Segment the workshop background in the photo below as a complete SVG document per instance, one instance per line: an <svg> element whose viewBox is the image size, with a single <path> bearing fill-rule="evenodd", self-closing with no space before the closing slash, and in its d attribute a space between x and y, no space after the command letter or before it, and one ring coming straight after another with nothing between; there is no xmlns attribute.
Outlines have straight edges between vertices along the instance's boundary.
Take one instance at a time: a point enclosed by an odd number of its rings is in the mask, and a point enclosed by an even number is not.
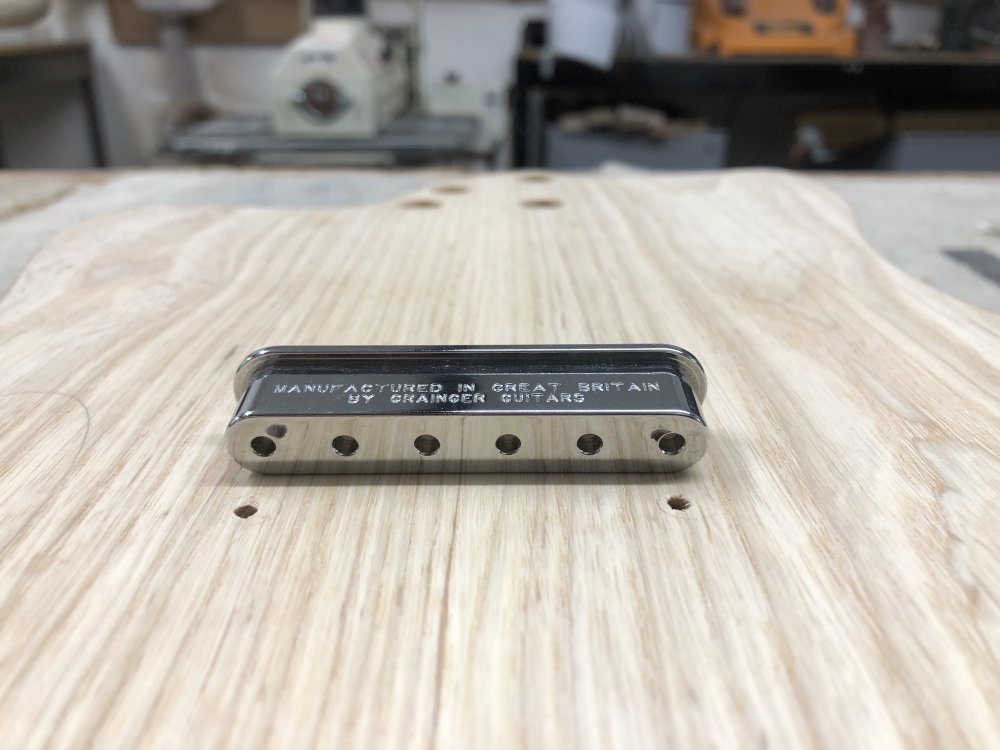
<svg viewBox="0 0 1000 750"><path fill-rule="evenodd" d="M295 166L367 165L588 168L614 163L657 169L704 169L728 166L771 166L808 169L993 170L1000 168L1000 2L911 0L903 2L822 0L566 0L511 2L492 0L210 0L0 0L0 165L11 168L119 167L169 163L249 163Z"/></svg>

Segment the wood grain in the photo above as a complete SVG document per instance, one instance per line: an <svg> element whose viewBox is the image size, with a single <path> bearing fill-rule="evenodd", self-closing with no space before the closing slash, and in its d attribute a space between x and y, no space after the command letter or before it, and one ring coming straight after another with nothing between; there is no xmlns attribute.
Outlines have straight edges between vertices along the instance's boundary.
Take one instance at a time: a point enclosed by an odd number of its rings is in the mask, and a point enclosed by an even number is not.
<svg viewBox="0 0 1000 750"><path fill-rule="evenodd" d="M65 172L21 172L0 172L0 222L19 215L39 210L64 197L82 184L94 183L98 179L85 177L81 173Z"/></svg>
<svg viewBox="0 0 1000 750"><path fill-rule="evenodd" d="M339 211L153 208L90 221L62 235L35 258L0 307L0 423L0 743L5 747L795 747L987 747L1000 745L1000 395L1000 318L951 300L894 270L866 247L840 199L809 181L767 172L672 178L501 177L462 180L467 192L428 193L397 203ZM709 373L710 452L693 470L674 476L259 477L238 468L225 451L222 432L234 407L230 380L240 356L265 343L676 343L697 353Z"/></svg>

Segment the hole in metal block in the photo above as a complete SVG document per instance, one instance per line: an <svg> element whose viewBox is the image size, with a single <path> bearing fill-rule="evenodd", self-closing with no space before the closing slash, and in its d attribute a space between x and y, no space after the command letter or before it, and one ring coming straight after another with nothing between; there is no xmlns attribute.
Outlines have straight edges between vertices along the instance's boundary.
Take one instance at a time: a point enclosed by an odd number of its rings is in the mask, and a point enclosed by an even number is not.
<svg viewBox="0 0 1000 750"><path fill-rule="evenodd" d="M257 456L264 457L272 456L276 449L276 445L274 441L268 437L264 436L257 436L251 440L250 447Z"/></svg>
<svg viewBox="0 0 1000 750"><path fill-rule="evenodd" d="M663 432L657 439L657 444L660 450L664 455L673 456L678 454L684 450L686 444L686 440L682 435L671 432Z"/></svg>
<svg viewBox="0 0 1000 750"><path fill-rule="evenodd" d="M414 440L414 446L418 453L423 456L431 456L437 453L440 448L440 441L432 435L425 434L418 437Z"/></svg>
<svg viewBox="0 0 1000 750"><path fill-rule="evenodd" d="M340 435L333 439L331 444L334 450L338 455L346 457L354 455L359 450L359 445L357 440L351 436L347 435Z"/></svg>
<svg viewBox="0 0 1000 750"><path fill-rule="evenodd" d="M503 434L496 441L496 447L499 452L504 455L512 455L518 452L521 446L521 441L516 435L510 434Z"/></svg>

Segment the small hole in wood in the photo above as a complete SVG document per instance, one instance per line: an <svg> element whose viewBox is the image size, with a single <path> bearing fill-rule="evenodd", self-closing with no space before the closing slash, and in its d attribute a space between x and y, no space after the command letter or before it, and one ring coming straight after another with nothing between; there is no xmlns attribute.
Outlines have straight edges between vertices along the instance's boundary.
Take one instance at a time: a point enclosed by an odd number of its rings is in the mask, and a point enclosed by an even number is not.
<svg viewBox="0 0 1000 750"><path fill-rule="evenodd" d="M441 203L437 201L426 199L414 199L402 203L401 206L406 209L435 209L441 207Z"/></svg>
<svg viewBox="0 0 1000 750"><path fill-rule="evenodd" d="M547 199L537 199L527 200L522 203L523 207L531 209L553 209L561 207L562 203L558 200L545 198Z"/></svg>
<svg viewBox="0 0 1000 750"><path fill-rule="evenodd" d="M690 501L679 495L668 498L668 504L671 509L681 511L687 510L691 505Z"/></svg>
<svg viewBox="0 0 1000 750"><path fill-rule="evenodd" d="M253 515L257 512L257 508L251 505L244 505L239 507L234 510L234 514L240 518L244 519L248 518Z"/></svg>
<svg viewBox="0 0 1000 750"><path fill-rule="evenodd" d="M274 438L279 439L283 438L287 433L287 429L286 425L277 424L271 425L266 430L267 434Z"/></svg>

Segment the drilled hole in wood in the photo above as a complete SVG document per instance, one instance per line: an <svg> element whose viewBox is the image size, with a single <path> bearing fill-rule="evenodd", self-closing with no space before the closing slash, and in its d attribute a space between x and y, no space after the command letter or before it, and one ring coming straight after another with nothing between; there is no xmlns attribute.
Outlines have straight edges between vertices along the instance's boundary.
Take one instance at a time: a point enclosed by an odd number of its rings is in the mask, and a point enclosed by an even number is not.
<svg viewBox="0 0 1000 750"><path fill-rule="evenodd" d="M687 510L691 505L690 501L679 495L668 498L668 504L671 509L681 511Z"/></svg>
<svg viewBox="0 0 1000 750"><path fill-rule="evenodd" d="M251 505L244 505L239 507L234 510L234 514L239 517L244 519L248 518L253 515L257 512L257 508Z"/></svg>
<svg viewBox="0 0 1000 750"><path fill-rule="evenodd" d="M527 200L522 203L523 207L531 209L553 209L561 207L562 203L558 200L545 198L547 199L537 199Z"/></svg>
<svg viewBox="0 0 1000 750"><path fill-rule="evenodd" d="M441 207L441 203L437 201L426 199L414 199L402 203L401 206L406 209L435 209Z"/></svg>

